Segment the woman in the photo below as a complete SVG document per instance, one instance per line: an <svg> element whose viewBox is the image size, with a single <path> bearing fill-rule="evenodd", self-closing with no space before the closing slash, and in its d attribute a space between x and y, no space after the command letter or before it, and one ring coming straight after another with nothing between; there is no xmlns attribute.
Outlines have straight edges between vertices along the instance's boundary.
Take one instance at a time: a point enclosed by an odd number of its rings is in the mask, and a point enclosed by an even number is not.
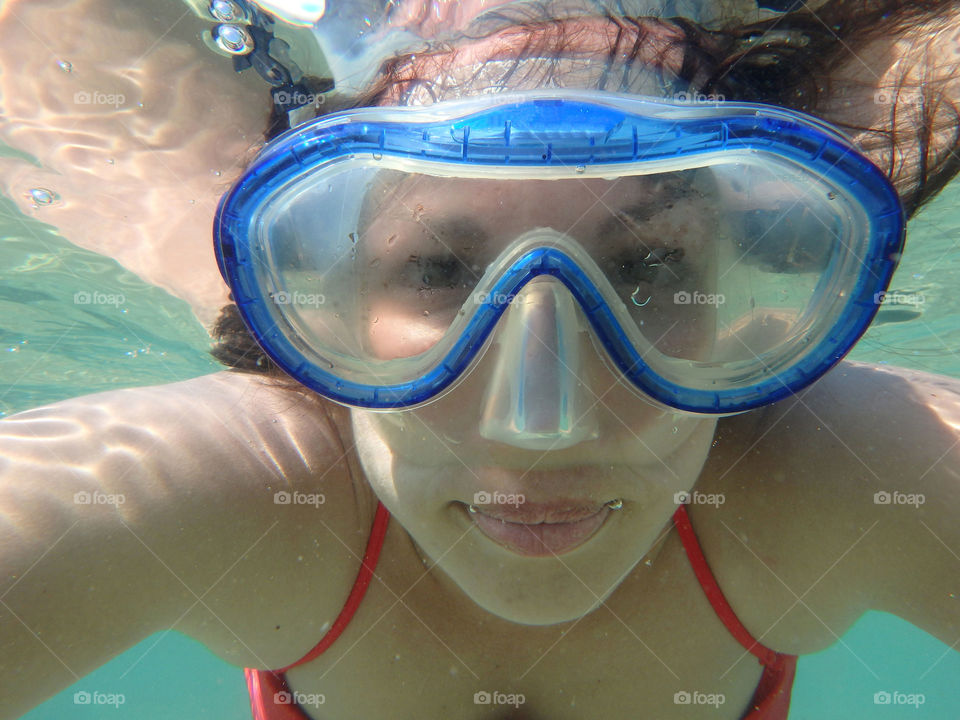
<svg viewBox="0 0 960 720"><path fill-rule="evenodd" d="M234 308L221 315L217 356L248 372L226 372L167 386L112 392L34 410L3 421L4 573L16 578L3 595L6 718L15 716L161 627L179 629L248 672L256 717L785 717L796 654L815 652L832 644L868 608L893 612L945 641L953 643L960 619L951 595L960 535L951 519L957 508L956 381L893 369L843 364L811 385L773 386L757 355L787 346L797 314L737 297L744 280L765 277L800 293L802 277L827 277L822 225L777 202L798 199L784 165L766 175L734 175L721 165L532 177L398 165L388 142L371 181L339 171L329 184L340 212L315 215L328 225L356 223L357 239L300 222L307 211L332 209L323 185L288 178L260 216L284 242L261 251L231 223L231 209L257 181L249 174L217 215L217 256L268 356L247 335ZM711 34L686 20L543 17L527 11L484 16L455 45L399 56L383 67L374 86L351 105L438 105L492 91L546 89L590 91L555 95L589 122L613 112L604 93L649 93L663 87L810 111L829 121L864 128L853 137L891 179L909 213L955 172L950 161L957 117L939 104L913 115L873 101L895 78L897 87L952 98L952 68L909 39L947 37L944 4L854 10L849 3ZM662 381L677 360L751 367L765 395L747 401L724 395L721 410L753 410L719 419L704 400L704 377L677 376L685 401L648 382L624 359L642 341L643 358ZM428 375L405 365L484 325L464 326L490 308L487 351L412 395L397 387ZM738 205L737 180L767 178L772 205ZM259 282L257 308L297 328L280 339L258 323L249 284ZM619 325L587 320L586 293L597 287ZM626 100L615 107L639 128L655 122L649 109ZM550 249L555 275L534 272L525 252ZM836 65L848 38L870 21L854 60ZM543 96L525 95L507 118L528 121ZM317 247L341 249L350 260L333 273ZM767 223L786 239L769 247L751 223ZM613 334L616 327L635 327L621 358ZM488 103L456 111L475 120L490 119ZM502 284L506 268L531 271L523 283ZM332 402L292 381L273 361L315 389L346 404ZM864 85L861 63L890 70ZM738 231L755 240L730 262ZM626 279L620 264L622 246L635 250ZM271 147L309 149L292 134ZM676 300L677 293L700 292L712 303ZM294 345L311 367L286 362ZM802 208L829 218L828 202ZM336 368L319 368L318 357L337 358ZM384 396L365 396L366 388L394 388Z"/></svg>

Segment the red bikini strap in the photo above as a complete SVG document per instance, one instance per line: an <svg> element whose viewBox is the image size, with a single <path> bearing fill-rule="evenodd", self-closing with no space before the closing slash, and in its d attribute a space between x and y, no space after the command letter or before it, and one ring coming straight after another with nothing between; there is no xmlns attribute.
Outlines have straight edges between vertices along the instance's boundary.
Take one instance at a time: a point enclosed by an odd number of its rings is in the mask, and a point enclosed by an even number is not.
<svg viewBox="0 0 960 720"><path fill-rule="evenodd" d="M747 650L753 654L765 665L772 665L776 663L777 653L764 646L754 639L747 629L743 626L728 603L714 577L704 556L689 519L685 506L681 504L673 515L674 522L693 570L711 605L722 622L737 641Z"/></svg>
<svg viewBox="0 0 960 720"><path fill-rule="evenodd" d="M360 569L350 593L339 615L317 645L299 660L274 672L282 674L292 668L311 661L327 650L345 629L362 601L373 576L383 544L390 516L383 503L378 502L375 518Z"/></svg>

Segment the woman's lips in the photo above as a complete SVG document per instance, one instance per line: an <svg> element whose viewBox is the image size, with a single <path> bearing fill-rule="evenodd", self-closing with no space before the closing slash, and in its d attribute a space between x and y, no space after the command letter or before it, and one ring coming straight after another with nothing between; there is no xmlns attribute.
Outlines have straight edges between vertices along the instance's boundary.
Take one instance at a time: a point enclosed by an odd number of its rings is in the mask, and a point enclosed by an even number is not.
<svg viewBox="0 0 960 720"><path fill-rule="evenodd" d="M483 533L492 540L520 555L538 557L558 555L576 548L592 536L603 524L610 512L608 505L589 507L559 503L539 504L525 503L520 505L471 506L469 516Z"/></svg>

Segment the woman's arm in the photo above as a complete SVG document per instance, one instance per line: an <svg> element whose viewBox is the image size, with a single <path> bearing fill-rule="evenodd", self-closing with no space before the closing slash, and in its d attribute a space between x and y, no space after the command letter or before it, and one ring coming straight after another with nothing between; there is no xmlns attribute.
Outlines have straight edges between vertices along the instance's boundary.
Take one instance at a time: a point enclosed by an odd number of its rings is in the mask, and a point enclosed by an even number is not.
<svg viewBox="0 0 960 720"><path fill-rule="evenodd" d="M203 324L209 326L228 296L211 251L211 222L219 198L246 162L252 146L260 143L270 110L269 87L252 71L235 73L231 61L207 50L199 36L212 25L194 16L180 0L129 2L122 0L10 0L0 6L0 67L20 69L0 73L3 112L0 116L0 143L12 149L0 154L0 191L29 216L35 214L27 190L40 187L55 191L63 201L42 209L42 218L74 244L110 257L145 280L187 301Z"/></svg>
<svg viewBox="0 0 960 720"><path fill-rule="evenodd" d="M282 657L274 657L253 626L259 602L282 604L271 589L254 588L265 564L276 569L290 556L312 554L299 564L302 579L316 599L317 583L307 576L311 559L318 576L341 567L349 577L353 561L337 542L334 568L325 567L327 554L317 552L317 533L303 533L303 520L319 525L315 508L275 504L276 491L322 489L328 498L321 519L336 529L335 514L347 513L342 535L363 543L356 531L352 489L345 482L338 438L313 399L264 385L260 378L236 373L220 373L177 384L93 395L22 413L0 422L0 692L0 718L15 718L153 632L174 626L200 638L223 656L234 652L216 640L225 636L240 647L238 662L269 666L285 664L299 647L289 639ZM286 586L286 597L298 595Z"/></svg>

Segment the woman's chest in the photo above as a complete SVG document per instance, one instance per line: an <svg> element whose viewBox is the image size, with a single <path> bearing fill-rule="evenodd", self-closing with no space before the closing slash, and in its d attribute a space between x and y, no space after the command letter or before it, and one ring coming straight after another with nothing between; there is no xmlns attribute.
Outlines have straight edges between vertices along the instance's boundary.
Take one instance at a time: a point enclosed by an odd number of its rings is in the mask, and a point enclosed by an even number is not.
<svg viewBox="0 0 960 720"><path fill-rule="evenodd" d="M488 614L436 604L426 584L402 592L394 585L373 587L346 631L322 657L288 674L290 688L318 704L304 708L315 718L327 720L444 717L484 720L548 718L558 720L589 717L710 718L720 720L740 718L751 700L763 668L734 640L713 611L687 567L675 567L682 549L669 542L654 568L640 566L601 606L578 621L541 628L507 623Z"/></svg>

